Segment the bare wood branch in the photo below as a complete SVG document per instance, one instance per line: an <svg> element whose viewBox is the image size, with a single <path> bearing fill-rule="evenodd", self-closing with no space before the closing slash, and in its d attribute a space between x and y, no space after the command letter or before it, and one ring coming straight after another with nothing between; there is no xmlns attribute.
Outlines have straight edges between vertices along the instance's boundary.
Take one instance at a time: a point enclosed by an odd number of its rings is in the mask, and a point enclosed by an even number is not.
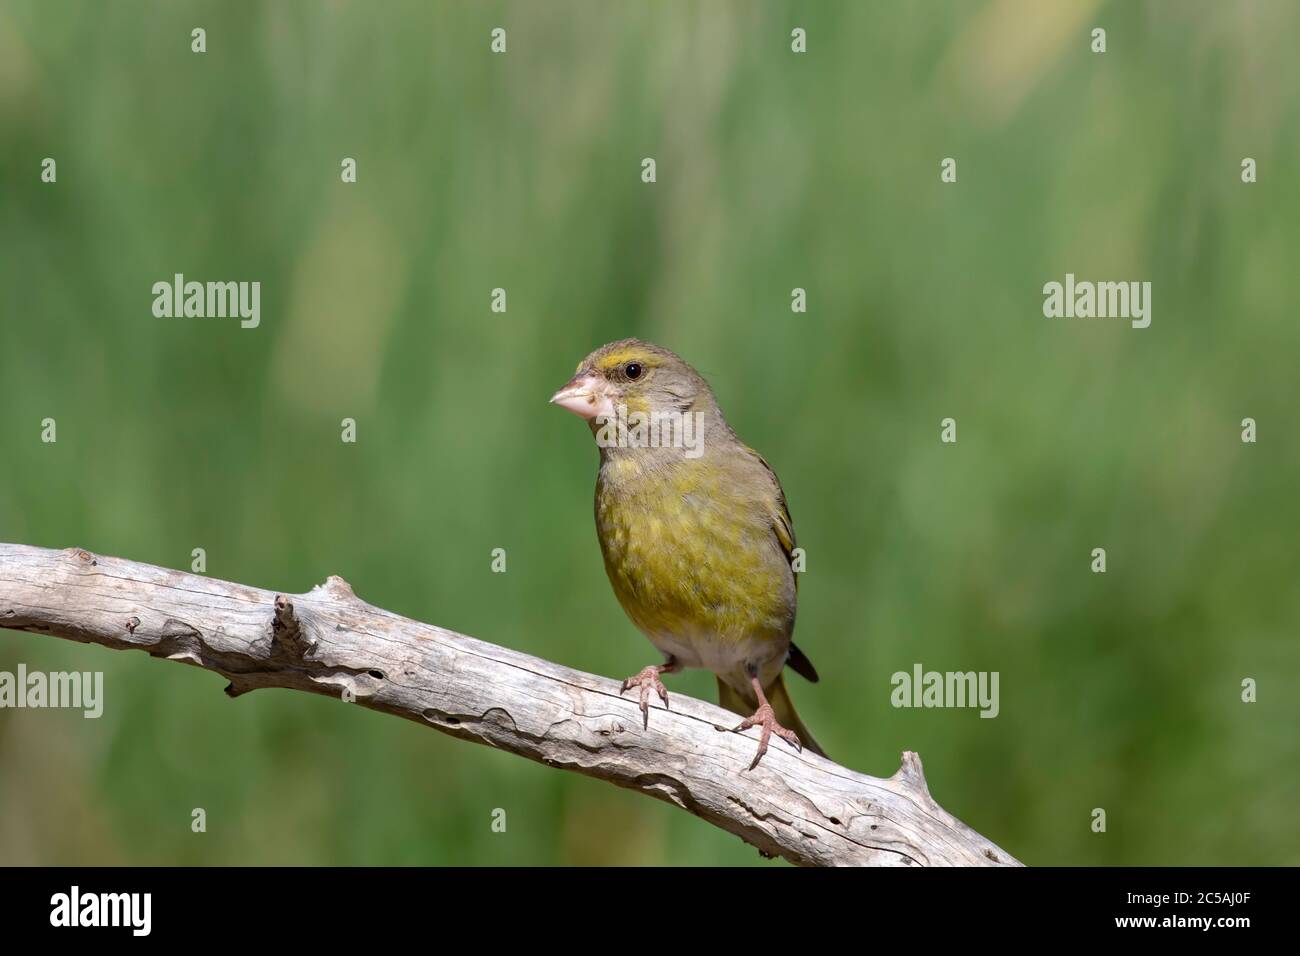
<svg viewBox="0 0 1300 956"><path fill-rule="evenodd" d="M860 774L805 751L802 755L777 743L754 772L744 771L753 756L756 731L743 735L717 732L737 718L712 705L674 693L667 711L657 702L646 730L632 696L621 697L618 683L393 614L359 600L345 581L335 576L304 594L288 595L127 560L98 556L77 547L61 551L0 543L0 626L119 649L133 649L217 672L231 681L226 692L235 697L259 688L285 688L323 694L418 722L459 738L493 746L554 767L572 770L656 797L741 837L764 853L804 865L1019 865L1014 858L936 805L928 790L918 755L907 751L895 776L883 780Z"/></svg>

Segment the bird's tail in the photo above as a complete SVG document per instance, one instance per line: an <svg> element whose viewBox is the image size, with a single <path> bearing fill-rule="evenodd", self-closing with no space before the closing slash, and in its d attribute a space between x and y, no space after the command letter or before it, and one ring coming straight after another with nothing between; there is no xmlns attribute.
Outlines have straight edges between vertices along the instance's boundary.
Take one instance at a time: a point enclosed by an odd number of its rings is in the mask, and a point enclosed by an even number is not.
<svg viewBox="0 0 1300 956"><path fill-rule="evenodd" d="M765 694L778 723L796 733L804 747L824 757L828 756L801 720L787 691L782 674L778 674L773 683L764 689ZM749 699L719 678L717 681L721 706L743 717L750 717L757 708L757 701Z"/></svg>

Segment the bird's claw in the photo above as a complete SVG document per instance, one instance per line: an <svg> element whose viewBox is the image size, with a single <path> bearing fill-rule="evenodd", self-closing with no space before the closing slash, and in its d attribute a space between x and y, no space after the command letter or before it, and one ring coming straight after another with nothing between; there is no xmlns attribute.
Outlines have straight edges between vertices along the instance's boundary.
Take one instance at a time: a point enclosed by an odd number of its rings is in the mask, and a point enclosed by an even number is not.
<svg viewBox="0 0 1300 956"><path fill-rule="evenodd" d="M797 734L779 724L770 705L763 702L751 717L747 718L734 728L731 732L741 732L756 726L761 727L761 737L756 755L748 769L752 771L756 768L767 751L770 737L774 734L791 744L797 752L802 753L802 744Z"/></svg>
<svg viewBox="0 0 1300 956"><path fill-rule="evenodd" d="M668 700L668 693L660 677L661 667L654 665L646 667L636 675L629 677L623 681L620 694L624 693L636 685L640 687L639 707L643 715L643 729L648 729L649 692L653 689L661 700L666 710L669 709Z"/></svg>

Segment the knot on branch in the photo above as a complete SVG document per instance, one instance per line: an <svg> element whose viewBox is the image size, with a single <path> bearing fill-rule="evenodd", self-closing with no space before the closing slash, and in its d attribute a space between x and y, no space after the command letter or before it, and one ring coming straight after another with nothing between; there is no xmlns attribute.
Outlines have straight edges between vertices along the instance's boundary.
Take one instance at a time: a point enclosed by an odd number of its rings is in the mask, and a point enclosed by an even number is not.
<svg viewBox="0 0 1300 956"><path fill-rule="evenodd" d="M167 659L187 662L199 666L204 665L204 649L202 635L198 629L186 622L169 617L164 623L158 637L154 653ZM127 623L128 630L133 636L139 625L139 618L132 617ZM136 621L135 625L131 626L131 621Z"/></svg>
<svg viewBox="0 0 1300 956"><path fill-rule="evenodd" d="M933 799L929 791L920 757L915 751L903 751L900 767L891 779L903 783L925 797L929 802L933 803Z"/></svg>
<svg viewBox="0 0 1300 956"><path fill-rule="evenodd" d="M313 591L323 592L336 600L343 601L356 600L355 592L349 583L339 575L329 575L324 583L314 586Z"/></svg>
<svg viewBox="0 0 1300 956"><path fill-rule="evenodd" d="M303 659L312 648L312 643L307 637L295 611L293 603L287 595L277 594L274 601L274 616L271 624L273 648L278 649L295 659Z"/></svg>

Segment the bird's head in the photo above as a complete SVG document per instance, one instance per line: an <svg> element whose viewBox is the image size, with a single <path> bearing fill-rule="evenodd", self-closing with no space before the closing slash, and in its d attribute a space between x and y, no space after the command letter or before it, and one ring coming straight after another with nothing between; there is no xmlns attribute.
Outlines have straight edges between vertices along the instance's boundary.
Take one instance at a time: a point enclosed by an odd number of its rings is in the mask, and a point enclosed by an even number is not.
<svg viewBox="0 0 1300 956"><path fill-rule="evenodd" d="M583 359L571 380L552 396L550 401L590 422L614 416L621 405L627 413L645 415L693 410L704 412L712 410L713 398L707 383L689 364L669 350L635 339L626 339L605 345Z"/></svg>

